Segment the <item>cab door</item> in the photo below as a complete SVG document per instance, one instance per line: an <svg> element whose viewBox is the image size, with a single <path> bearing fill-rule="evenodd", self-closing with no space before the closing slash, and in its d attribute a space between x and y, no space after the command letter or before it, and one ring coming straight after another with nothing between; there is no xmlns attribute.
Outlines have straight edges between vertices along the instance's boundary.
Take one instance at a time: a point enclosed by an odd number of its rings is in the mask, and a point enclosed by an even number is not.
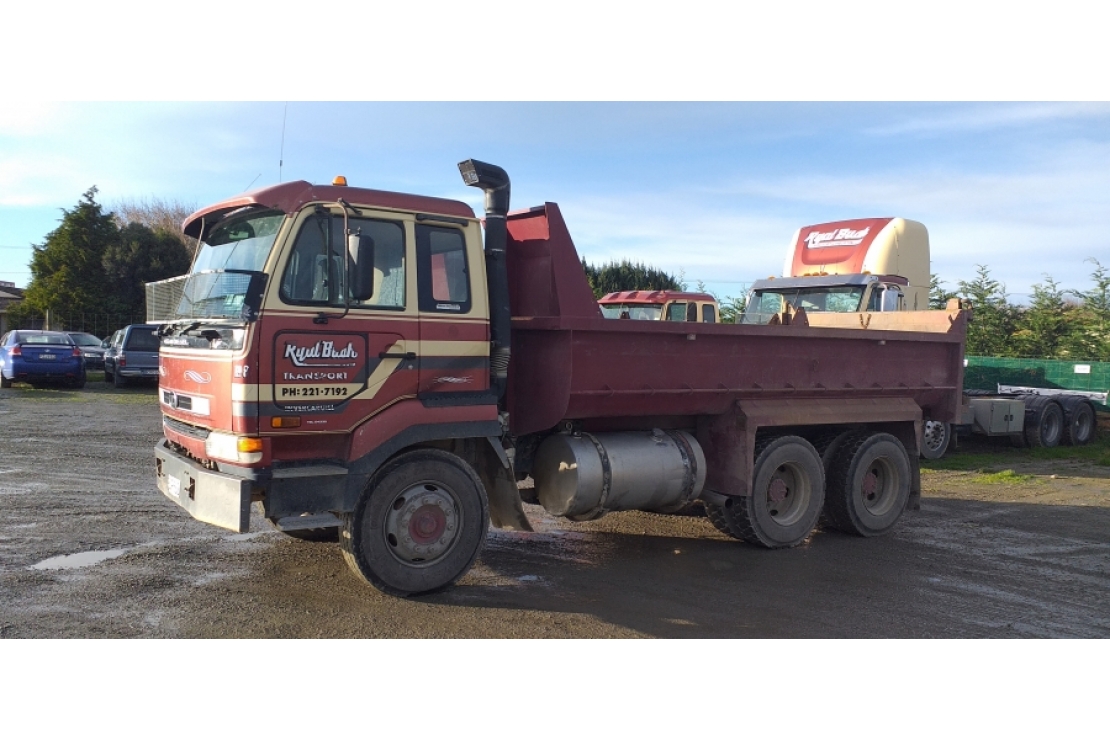
<svg viewBox="0 0 1110 740"><path fill-rule="evenodd" d="M488 314L482 252L475 239L467 240L466 225L428 220L422 223L419 215L415 226L420 322L419 397L427 404L449 405L474 403L484 399L489 387L489 337Z"/></svg>
<svg viewBox="0 0 1110 740"><path fill-rule="evenodd" d="M279 291L280 303L290 307L283 320L265 322L269 330L261 345L271 347L272 366L271 389L274 415L295 414L313 416L304 423L314 429L345 430L382 410L400 398L415 396L417 387L417 351L419 328L410 279L412 256L411 224L392 214L377 215L365 208L357 216L348 217L345 225L342 215L328 212L303 214L284 266ZM373 295L365 301L351 300L347 285L346 229L373 242L373 263L359 268L373 271Z"/></svg>

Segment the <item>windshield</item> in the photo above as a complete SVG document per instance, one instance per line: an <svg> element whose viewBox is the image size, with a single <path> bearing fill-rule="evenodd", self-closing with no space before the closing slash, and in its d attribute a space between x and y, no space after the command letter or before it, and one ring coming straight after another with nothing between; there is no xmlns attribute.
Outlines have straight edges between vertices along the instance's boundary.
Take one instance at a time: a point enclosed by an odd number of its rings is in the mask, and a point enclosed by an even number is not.
<svg viewBox="0 0 1110 740"><path fill-rule="evenodd" d="M782 313L787 302L795 309L802 308L808 312L854 312L859 310L865 286L838 286L807 289L788 289L776 291L761 291L754 293L748 302L741 323L750 324L767 324L775 314Z"/></svg>
<svg viewBox="0 0 1110 740"><path fill-rule="evenodd" d="M283 213L274 210L248 213L219 224L210 232L201 244L191 273L186 280L176 314L176 318L224 318L249 319L257 311L266 275L262 272L284 217Z"/></svg>
<svg viewBox="0 0 1110 740"><path fill-rule="evenodd" d="M262 271L284 216L281 212L265 211L251 213L219 223L201 244L193 269L194 273L223 270Z"/></svg>
<svg viewBox="0 0 1110 740"><path fill-rule="evenodd" d="M659 320L664 306L652 304L623 304L601 304L600 308L605 318L628 318L636 320Z"/></svg>

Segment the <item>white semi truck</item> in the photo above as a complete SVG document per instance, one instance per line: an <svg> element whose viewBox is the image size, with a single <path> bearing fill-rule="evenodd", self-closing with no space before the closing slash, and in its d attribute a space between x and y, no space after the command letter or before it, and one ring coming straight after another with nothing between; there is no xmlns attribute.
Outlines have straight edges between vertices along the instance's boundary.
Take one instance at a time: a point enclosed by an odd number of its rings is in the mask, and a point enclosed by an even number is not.
<svg viewBox="0 0 1110 740"><path fill-rule="evenodd" d="M931 278L929 236L925 225L911 220L893 217L844 220L798 228L788 248L781 276L755 281L750 288L741 324L766 324L786 320L803 321L811 326L881 327L891 312L928 309ZM1087 444L1097 433L1094 401L1106 403L1107 393L1084 393L1055 389L1000 387L990 393L967 393L959 425L926 420L919 446L922 456L930 460L943 456L955 438L956 429L991 436L1008 436L1017 446L1054 446L1061 444Z"/></svg>

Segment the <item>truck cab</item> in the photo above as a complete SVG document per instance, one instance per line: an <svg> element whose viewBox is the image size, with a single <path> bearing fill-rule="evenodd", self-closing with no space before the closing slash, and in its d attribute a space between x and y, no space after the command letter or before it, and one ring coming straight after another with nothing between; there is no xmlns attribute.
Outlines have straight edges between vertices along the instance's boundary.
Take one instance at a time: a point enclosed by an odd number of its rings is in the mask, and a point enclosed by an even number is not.
<svg viewBox="0 0 1110 740"><path fill-rule="evenodd" d="M609 293L597 302L605 318L623 319L717 323L719 319L719 304L713 296L706 293L663 290L635 290Z"/></svg>
<svg viewBox="0 0 1110 740"><path fill-rule="evenodd" d="M756 281L752 284L740 323L751 324L767 324L777 315L802 309L807 313L818 312L881 312L905 310L907 279L893 275L881 276L860 274L850 275L809 276L798 278L770 278Z"/></svg>

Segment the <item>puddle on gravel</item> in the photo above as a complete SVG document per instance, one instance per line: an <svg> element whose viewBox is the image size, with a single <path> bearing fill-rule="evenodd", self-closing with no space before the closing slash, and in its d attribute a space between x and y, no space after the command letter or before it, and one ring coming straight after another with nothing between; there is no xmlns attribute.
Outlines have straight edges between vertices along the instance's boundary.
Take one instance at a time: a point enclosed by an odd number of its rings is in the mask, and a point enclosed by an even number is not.
<svg viewBox="0 0 1110 740"><path fill-rule="evenodd" d="M73 569L90 566L106 560L121 556L126 553L128 549L112 549L86 552L52 557L31 566L30 569L41 570Z"/></svg>

